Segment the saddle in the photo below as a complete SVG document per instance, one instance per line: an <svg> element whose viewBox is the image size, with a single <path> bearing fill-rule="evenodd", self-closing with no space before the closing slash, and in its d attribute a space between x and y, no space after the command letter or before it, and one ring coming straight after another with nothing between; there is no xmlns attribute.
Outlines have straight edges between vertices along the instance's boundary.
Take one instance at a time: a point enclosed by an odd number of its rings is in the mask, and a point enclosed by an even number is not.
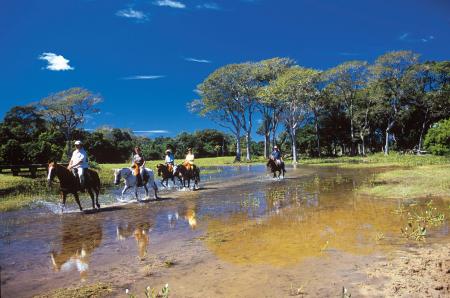
<svg viewBox="0 0 450 298"><path fill-rule="evenodd" d="M167 169L170 173L174 173L173 172L174 167L173 164L169 164L171 163L167 164Z"/></svg>
<svg viewBox="0 0 450 298"><path fill-rule="evenodd" d="M185 161L183 164L188 171L191 171L192 170L194 166L189 163L190 162Z"/></svg>

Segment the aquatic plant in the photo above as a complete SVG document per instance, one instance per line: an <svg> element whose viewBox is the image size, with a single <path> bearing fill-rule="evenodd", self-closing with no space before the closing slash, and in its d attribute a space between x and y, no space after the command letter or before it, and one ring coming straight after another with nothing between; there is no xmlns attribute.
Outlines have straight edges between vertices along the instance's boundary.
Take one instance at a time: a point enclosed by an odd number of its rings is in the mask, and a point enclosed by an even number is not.
<svg viewBox="0 0 450 298"><path fill-rule="evenodd" d="M445 220L445 213L438 212L437 208L433 204L433 200L430 200L426 205L426 209L423 211L417 209L415 204L409 206L409 210L407 213L407 225L401 229L402 234L409 239L413 239L417 241L424 241L427 234L427 226L439 226L443 224Z"/></svg>
<svg viewBox="0 0 450 298"><path fill-rule="evenodd" d="M146 298L168 298L170 290L169 289L169 285L167 282L159 292L158 293L156 289L149 286L148 285L144 292ZM133 294L128 290L130 289L126 289L125 292L128 297L129 298L136 298L137 296Z"/></svg>

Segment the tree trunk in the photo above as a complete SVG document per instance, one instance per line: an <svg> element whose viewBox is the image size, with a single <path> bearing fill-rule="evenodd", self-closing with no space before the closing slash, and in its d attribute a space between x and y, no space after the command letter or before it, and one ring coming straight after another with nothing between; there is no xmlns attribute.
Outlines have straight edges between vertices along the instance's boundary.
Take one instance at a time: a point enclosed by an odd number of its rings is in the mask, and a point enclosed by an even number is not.
<svg viewBox="0 0 450 298"><path fill-rule="evenodd" d="M361 144L362 156L365 156L366 155L365 150L365 142L363 133L360 133Z"/></svg>
<svg viewBox="0 0 450 298"><path fill-rule="evenodd" d="M320 141L318 125L318 121L316 119L315 122L315 129L316 137L317 149L317 153L319 157L321 156Z"/></svg>
<svg viewBox="0 0 450 298"><path fill-rule="evenodd" d="M236 135L236 151L235 162L240 162L241 160L241 146L240 135Z"/></svg>
<svg viewBox="0 0 450 298"><path fill-rule="evenodd" d="M291 129L291 142L292 152L293 160L293 164L295 164L297 163L297 159L296 142L296 134L295 129Z"/></svg>
<svg viewBox="0 0 450 298"><path fill-rule="evenodd" d="M268 133L266 133L264 137L264 158L266 158L267 159L269 155L270 136L270 132Z"/></svg>
<svg viewBox="0 0 450 298"><path fill-rule="evenodd" d="M389 131L390 130L386 129L385 134L385 141L384 154L387 155L389 154Z"/></svg>
<svg viewBox="0 0 450 298"><path fill-rule="evenodd" d="M426 110L424 121L423 121L421 130L419 140L418 149L418 153L419 155L422 149L423 140L423 136L425 129L427 121L428 108L427 111Z"/></svg>
<svg viewBox="0 0 450 298"><path fill-rule="evenodd" d="M251 159L251 148L250 150L251 144L251 135L250 131L247 131L246 134L246 161L250 161Z"/></svg>

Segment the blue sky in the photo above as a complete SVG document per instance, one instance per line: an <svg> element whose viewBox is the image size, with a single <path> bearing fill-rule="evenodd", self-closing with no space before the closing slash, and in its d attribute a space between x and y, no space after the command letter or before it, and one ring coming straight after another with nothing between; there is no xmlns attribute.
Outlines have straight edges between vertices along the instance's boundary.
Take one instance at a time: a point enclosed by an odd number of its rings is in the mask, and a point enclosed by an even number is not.
<svg viewBox="0 0 450 298"><path fill-rule="evenodd" d="M185 103L197 97L193 90L215 69L226 64L260 60L277 56L293 58L300 65L322 69L334 66L344 61L358 59L372 61L379 55L392 50L412 50L422 54L422 60L450 60L450 1L438 0L276 0L107 0L53 0L1 0L0 5L0 117L14 105L23 105L43 98L52 93L72 87L83 87L103 96L104 102L99 105L101 113L87 121L84 128L94 128L104 125L142 131L158 131L148 136L166 135L173 136L182 131L188 131L217 126L210 121L187 112Z"/></svg>

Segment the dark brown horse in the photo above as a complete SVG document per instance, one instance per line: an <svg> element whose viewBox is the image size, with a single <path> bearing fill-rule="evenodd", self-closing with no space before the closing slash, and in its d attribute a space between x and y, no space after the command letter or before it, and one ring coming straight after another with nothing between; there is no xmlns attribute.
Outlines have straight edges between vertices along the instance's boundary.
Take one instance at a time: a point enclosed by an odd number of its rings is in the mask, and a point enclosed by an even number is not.
<svg viewBox="0 0 450 298"><path fill-rule="evenodd" d="M190 180L192 179L194 182L194 189L198 188L198 184L200 181L200 170L197 166L193 165L189 170L185 165L181 164L183 165L178 165L174 174L175 175L181 178L183 186L184 187L186 187L186 180L188 182L188 186L187 187L190 188Z"/></svg>
<svg viewBox="0 0 450 298"><path fill-rule="evenodd" d="M281 174L282 176L283 179L286 171L285 168L285 165L283 161L282 160L280 164L277 164L275 160L271 159L269 159L266 165L266 166L270 168L271 172L272 174L273 172L273 178L279 178ZM277 177L277 173L278 171L278 175Z"/></svg>
<svg viewBox="0 0 450 298"><path fill-rule="evenodd" d="M173 171L170 171L167 165L162 164L158 164L156 167L158 171L158 176L162 177L161 183L163 187L168 187L168 183L170 178L175 186L175 176L176 178L177 177L181 185L182 181L181 179L177 174L177 176L174 175ZM163 183L166 182L166 184Z"/></svg>
<svg viewBox="0 0 450 298"><path fill-rule="evenodd" d="M73 175L72 172L65 167L60 165L55 162L50 162L48 166L48 176L47 180L50 185L56 175L60 183L60 188L63 207L64 210L67 194L73 194L78 205L80 210L83 210L79 199L78 192L80 190L80 186L78 178ZM101 207L98 201L98 197L100 189L100 180L97 172L90 169L86 169L85 176L85 186L92 200L93 209ZM94 192L95 194L95 203L94 200Z"/></svg>

